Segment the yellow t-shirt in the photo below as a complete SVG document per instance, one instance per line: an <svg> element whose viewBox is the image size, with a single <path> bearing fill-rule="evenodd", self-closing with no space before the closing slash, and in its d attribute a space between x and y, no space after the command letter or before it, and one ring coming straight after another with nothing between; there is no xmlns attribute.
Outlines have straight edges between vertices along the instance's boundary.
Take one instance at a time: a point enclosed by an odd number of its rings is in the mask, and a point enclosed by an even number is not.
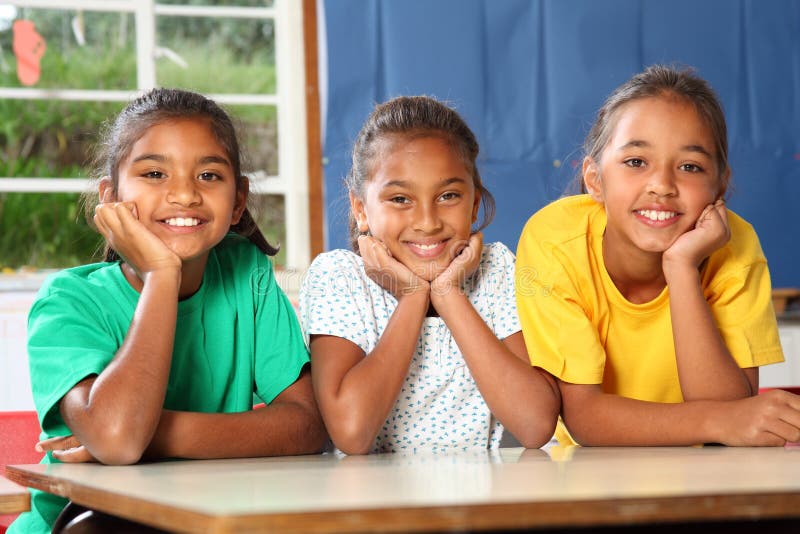
<svg viewBox="0 0 800 534"><path fill-rule="evenodd" d="M606 270L603 259L602 242L606 221L605 209L586 194L559 199L533 215L523 230L517 250L516 287L519 314L525 340L532 363L566 382L581 384L601 384L604 392L641 400L672 403L683 402L678 376L671 324L668 287L652 301L642 304L631 304L617 289ZM753 228L739 216L728 210L731 240L710 256L701 274L702 289L726 345L740 367L744 368L784 361L771 298L771 287L767 263Z"/></svg>

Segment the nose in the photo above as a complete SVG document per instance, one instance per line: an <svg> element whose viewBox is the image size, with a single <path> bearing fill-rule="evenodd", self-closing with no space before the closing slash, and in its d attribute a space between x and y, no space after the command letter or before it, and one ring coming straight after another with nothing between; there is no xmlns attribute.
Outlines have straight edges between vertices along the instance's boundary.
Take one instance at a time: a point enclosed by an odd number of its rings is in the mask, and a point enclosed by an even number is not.
<svg viewBox="0 0 800 534"><path fill-rule="evenodd" d="M414 211L413 229L428 234L434 233L438 231L442 228L442 222L436 205L432 203L421 203Z"/></svg>
<svg viewBox="0 0 800 534"><path fill-rule="evenodd" d="M168 202L182 206L193 206L201 203L201 196L197 188L197 182L193 176L184 175L174 177L170 180L168 185L167 200Z"/></svg>
<svg viewBox="0 0 800 534"><path fill-rule="evenodd" d="M676 196L677 191L674 172L668 168L663 168L661 169L655 169L650 175L648 179L647 188L648 193L660 197Z"/></svg>

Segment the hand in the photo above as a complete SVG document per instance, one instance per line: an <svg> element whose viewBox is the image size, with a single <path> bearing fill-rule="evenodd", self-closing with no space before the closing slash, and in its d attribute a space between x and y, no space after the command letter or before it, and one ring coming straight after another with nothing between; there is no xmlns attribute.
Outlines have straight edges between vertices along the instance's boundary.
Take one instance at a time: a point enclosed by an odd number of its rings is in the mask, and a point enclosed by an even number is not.
<svg viewBox="0 0 800 534"><path fill-rule="evenodd" d="M139 278L143 280L148 273L163 269L181 269L182 261L164 242L145 227L138 219L135 204L130 202L111 202L99 204L95 209L94 222L111 247L120 255L127 264L133 268Z"/></svg>
<svg viewBox="0 0 800 534"><path fill-rule="evenodd" d="M664 263L673 262L678 262L690 265L696 269L709 255L726 244L730 238L730 230L727 218L727 211L723 200L719 199L714 204L710 204L705 208L696 222L694 229L690 230L681 236L664 252L663 259Z"/></svg>
<svg viewBox="0 0 800 534"><path fill-rule="evenodd" d="M789 442L800 442L800 396L781 390L772 390L763 394L730 402L730 411L722 414L719 421L722 434L722 444L738 446L782 446Z"/></svg>
<svg viewBox="0 0 800 534"><path fill-rule="evenodd" d="M98 462L81 443L73 435L69 436L62 436L50 438L42 441L36 444L35 449L39 452L51 452L53 457L65 463L77 463Z"/></svg>
<svg viewBox="0 0 800 534"><path fill-rule="evenodd" d="M358 239L359 251L364 262L366 274L379 285L394 295L398 299L402 296L429 290L431 284L416 275L404 265L392 257L391 253L383 242L371 236L361 235Z"/></svg>
<svg viewBox="0 0 800 534"><path fill-rule="evenodd" d="M465 280L475 272L480 262L482 247L482 233L478 232L470 236L466 244L453 259L446 269L437 276L431 283L431 290L432 298L442 297L454 289L458 291L460 290Z"/></svg>

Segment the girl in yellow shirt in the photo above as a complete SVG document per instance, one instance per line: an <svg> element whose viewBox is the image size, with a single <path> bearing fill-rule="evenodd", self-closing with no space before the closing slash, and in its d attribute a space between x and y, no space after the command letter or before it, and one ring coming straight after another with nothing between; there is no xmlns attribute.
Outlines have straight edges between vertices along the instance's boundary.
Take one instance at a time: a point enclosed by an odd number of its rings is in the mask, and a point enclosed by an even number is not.
<svg viewBox="0 0 800 534"><path fill-rule="evenodd" d="M545 207L527 222L517 249L516 286L520 319L532 363L557 377L562 396L562 416L569 433L561 426L559 440L587 445L687 445L710 441L734 445L777 445L800 440L800 397L778 390L758 396L758 366L783 360L771 298L769 272L753 227L726 208L723 199L730 176L725 119L717 97L705 81L690 72L654 65L622 85L606 100L586 141L582 173L586 195L567 197Z"/></svg>

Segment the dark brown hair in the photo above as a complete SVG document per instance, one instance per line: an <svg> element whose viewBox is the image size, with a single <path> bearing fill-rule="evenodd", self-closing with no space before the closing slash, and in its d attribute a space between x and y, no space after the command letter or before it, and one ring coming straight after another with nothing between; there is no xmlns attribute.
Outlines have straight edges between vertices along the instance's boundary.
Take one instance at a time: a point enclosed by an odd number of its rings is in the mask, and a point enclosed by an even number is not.
<svg viewBox="0 0 800 534"><path fill-rule="evenodd" d="M131 101L104 130L94 156L94 178L110 177L113 193L117 195L119 176L118 171L120 163L129 156L133 146L149 128L171 120L193 118L206 120L213 134L225 151L232 166L238 191L247 178L241 173L241 155L235 127L228 114L215 102L198 93L177 89L155 88ZM245 209L238 223L231 226L230 230L247 238L267 255L274 255L279 250L268 242L258 227L249 209ZM90 202L85 196L85 213L90 225L97 201L94 197ZM116 252L106 245L104 256L106 261L116 261L120 259Z"/></svg>
<svg viewBox="0 0 800 534"><path fill-rule="evenodd" d="M480 147L474 134L456 111L434 98L426 96L402 96L377 105L360 130L352 149L352 166L346 178L347 189L357 197L363 198L364 184L370 180L379 157L398 140L406 141L426 137L440 137L449 143L471 173L475 189L480 192L483 209L483 219L476 231L485 228L494 217L495 207L494 198L483 184L476 163ZM358 251L357 240L359 232L352 212L349 218L352 249Z"/></svg>

